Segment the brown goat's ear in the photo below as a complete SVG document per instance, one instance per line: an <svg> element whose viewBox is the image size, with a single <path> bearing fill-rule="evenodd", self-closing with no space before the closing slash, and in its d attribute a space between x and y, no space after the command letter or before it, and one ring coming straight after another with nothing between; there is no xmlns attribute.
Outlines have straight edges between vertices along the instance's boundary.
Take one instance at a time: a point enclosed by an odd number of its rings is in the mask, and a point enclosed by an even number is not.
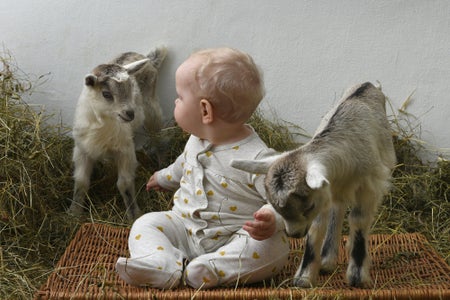
<svg viewBox="0 0 450 300"><path fill-rule="evenodd" d="M85 85L88 86L93 86L95 85L97 81L97 77L95 75L91 74L90 74L85 77Z"/></svg>
<svg viewBox="0 0 450 300"><path fill-rule="evenodd" d="M154 48L147 56L150 60L153 66L157 69L159 69L162 63L167 55L167 49L165 46L161 45L161 46Z"/></svg>

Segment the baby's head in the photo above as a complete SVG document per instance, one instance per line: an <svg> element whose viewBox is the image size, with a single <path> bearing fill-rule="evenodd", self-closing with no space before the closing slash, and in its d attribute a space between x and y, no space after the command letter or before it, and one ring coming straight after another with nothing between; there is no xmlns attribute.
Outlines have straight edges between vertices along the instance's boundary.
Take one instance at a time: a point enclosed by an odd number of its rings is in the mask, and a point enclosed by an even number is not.
<svg viewBox="0 0 450 300"><path fill-rule="evenodd" d="M190 59L201 59L195 74L195 80L197 84L199 96L204 99L207 99L211 104L217 117L228 123L245 123L256 109L260 102L264 96L264 85L261 71L249 55L238 50L227 48L214 48L198 51L191 55Z"/></svg>

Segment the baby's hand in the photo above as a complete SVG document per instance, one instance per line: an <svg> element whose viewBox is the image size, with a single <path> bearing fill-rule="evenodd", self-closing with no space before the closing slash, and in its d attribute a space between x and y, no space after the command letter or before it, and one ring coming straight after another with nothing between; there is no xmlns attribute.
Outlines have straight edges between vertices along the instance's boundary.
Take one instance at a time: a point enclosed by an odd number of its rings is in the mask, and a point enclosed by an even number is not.
<svg viewBox="0 0 450 300"><path fill-rule="evenodd" d="M146 190L149 191L153 189L153 190L160 191L164 191L164 189L159 185L157 181L156 176L157 173L155 172L150 178L147 183L146 186Z"/></svg>
<svg viewBox="0 0 450 300"><path fill-rule="evenodd" d="M247 231L252 238L259 241L264 240L270 237L275 233L276 229L276 221L274 213L269 209L263 208L254 213L254 221L248 221L244 224L243 229Z"/></svg>

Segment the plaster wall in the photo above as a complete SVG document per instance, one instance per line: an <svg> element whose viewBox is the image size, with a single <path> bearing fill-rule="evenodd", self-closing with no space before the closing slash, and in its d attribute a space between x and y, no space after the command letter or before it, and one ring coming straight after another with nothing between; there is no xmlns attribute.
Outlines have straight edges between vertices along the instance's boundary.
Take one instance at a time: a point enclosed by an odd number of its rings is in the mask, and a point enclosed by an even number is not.
<svg viewBox="0 0 450 300"><path fill-rule="evenodd" d="M448 155L450 150L449 118L450 114L450 2L445 0L380 0L376 1L340 0L297 1L293 0L229 0L225 1L199 0L194 1L178 0L100 0L90 1L64 0L1 0L0 5L0 39L2 50L11 52L22 70L35 78L45 75L31 97L30 102L44 105L47 110L60 113L64 124L71 125L77 99L81 90L84 76L96 65L107 61L121 52L130 50L145 53L157 44L165 44L170 50L161 70L158 91L166 118L171 118L175 96L174 74L178 65L193 51L205 47L229 46L241 49L251 54L264 71L267 95L262 105L263 110L274 110L279 118L298 125L312 135L320 119L348 86L363 81L380 82L386 95L391 99L394 110L399 109L412 94L407 111L417 117L414 126L432 153Z"/></svg>

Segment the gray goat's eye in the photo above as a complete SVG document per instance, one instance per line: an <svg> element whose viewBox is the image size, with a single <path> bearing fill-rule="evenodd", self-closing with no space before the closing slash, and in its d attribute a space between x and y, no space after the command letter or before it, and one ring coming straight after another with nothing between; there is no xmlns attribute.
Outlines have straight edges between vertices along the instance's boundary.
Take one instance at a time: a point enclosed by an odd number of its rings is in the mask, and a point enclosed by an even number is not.
<svg viewBox="0 0 450 300"><path fill-rule="evenodd" d="M315 208L315 204L312 204L312 205L304 210L303 215L305 216L309 215L314 208Z"/></svg>
<svg viewBox="0 0 450 300"><path fill-rule="evenodd" d="M111 101L113 100L113 98L112 94L108 91L102 91L102 95L106 100Z"/></svg>

